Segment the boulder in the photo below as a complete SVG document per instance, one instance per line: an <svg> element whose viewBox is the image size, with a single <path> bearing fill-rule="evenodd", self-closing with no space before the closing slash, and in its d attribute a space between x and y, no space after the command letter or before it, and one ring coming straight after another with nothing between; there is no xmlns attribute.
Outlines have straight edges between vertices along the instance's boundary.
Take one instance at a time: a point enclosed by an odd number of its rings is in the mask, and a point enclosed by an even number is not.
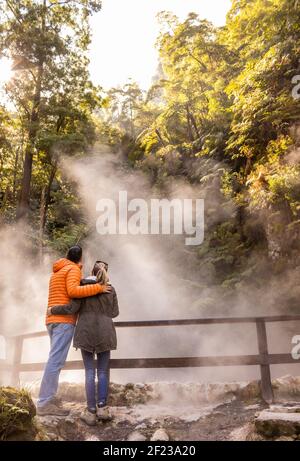
<svg viewBox="0 0 300 461"><path fill-rule="evenodd" d="M132 432L131 432L127 438L127 441L146 441L146 437L138 431L136 430Z"/></svg>
<svg viewBox="0 0 300 461"><path fill-rule="evenodd" d="M273 388L274 392L275 399L300 399L300 377L298 376L285 375L285 376L276 379L272 381Z"/></svg>
<svg viewBox="0 0 300 461"><path fill-rule="evenodd" d="M260 388L259 381L253 381L241 387L236 391L236 396L243 401L250 401L260 399L261 393Z"/></svg>
<svg viewBox="0 0 300 461"><path fill-rule="evenodd" d="M151 438L151 441L170 441L169 436L166 431L162 428L158 428L154 433Z"/></svg>
<svg viewBox="0 0 300 461"><path fill-rule="evenodd" d="M300 435L300 413L294 412L295 413L289 412L264 410L259 413L254 422L256 431L260 434L268 438L286 436L296 436Z"/></svg>
<svg viewBox="0 0 300 461"><path fill-rule="evenodd" d="M30 395L26 390L9 387L0 387L0 440L4 440L8 439L12 440L16 439L33 440L37 432L34 422L34 418L36 414L36 409Z"/></svg>

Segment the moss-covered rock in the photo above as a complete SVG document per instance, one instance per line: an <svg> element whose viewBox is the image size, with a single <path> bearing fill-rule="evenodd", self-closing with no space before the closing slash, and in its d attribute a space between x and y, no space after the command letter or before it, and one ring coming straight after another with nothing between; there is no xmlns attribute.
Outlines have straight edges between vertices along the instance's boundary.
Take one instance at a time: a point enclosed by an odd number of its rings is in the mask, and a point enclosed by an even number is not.
<svg viewBox="0 0 300 461"><path fill-rule="evenodd" d="M34 424L34 418L36 414L35 406L29 393L25 390L21 389L21 390L9 387L0 387L0 440L8 440L6 439L15 440L15 439L32 440L35 436L37 431Z"/></svg>

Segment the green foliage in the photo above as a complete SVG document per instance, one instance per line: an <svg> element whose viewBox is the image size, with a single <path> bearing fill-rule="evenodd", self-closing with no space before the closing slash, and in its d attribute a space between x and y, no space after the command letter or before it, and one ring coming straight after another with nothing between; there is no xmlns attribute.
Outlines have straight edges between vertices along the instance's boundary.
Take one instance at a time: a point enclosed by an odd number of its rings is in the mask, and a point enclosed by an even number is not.
<svg viewBox="0 0 300 461"><path fill-rule="evenodd" d="M279 1L254 0L250 2L235 2L227 24L221 35L222 43L228 46L237 54L238 70L229 83L226 90L233 102L230 110L232 114L231 132L227 145L227 153L232 157L249 155L252 159L263 155L269 142L277 137L281 133L285 134L289 125L300 116L299 103L292 98L292 89L291 80L293 76L298 74L299 66L299 7L298 2L289 0ZM238 14L233 13L238 7Z"/></svg>
<svg viewBox="0 0 300 461"><path fill-rule="evenodd" d="M230 166L233 179L240 183L239 189L243 188L257 162L271 162L270 154L284 156L293 142L289 137L289 129L300 115L299 103L292 98L291 78L299 72L299 41L300 31L298 18L299 6L296 1L254 0L250 2L235 1L229 14L226 27L218 29L206 20L202 20L195 14L190 14L184 22L180 23L177 17L167 13L161 13L162 32L157 42L160 58L160 69L152 87L146 96L133 83L120 90L110 92L111 102L107 109L116 115L116 106L120 109L117 119L120 126L144 151L144 161L149 165L149 157L170 146L181 154L184 162L189 157L209 156L225 162ZM132 155L142 164L140 156ZM163 169L167 155L160 164ZM135 147L130 144L129 152Z"/></svg>
<svg viewBox="0 0 300 461"><path fill-rule="evenodd" d="M299 0L234 0L225 26L220 28L192 13L182 22L170 13L160 13L161 32L157 40L160 65L147 93L131 80L124 87L112 88L106 92L92 84L89 79L87 51L90 40L88 19L91 13L100 9L100 2L86 1L47 2L45 10L40 2L9 2L13 9L4 3L0 8L0 54L10 56L14 60L15 76L7 87L8 96L18 109L13 113L5 107L0 106L0 205L5 220L13 221L25 171L22 167L25 153L29 153L33 160L31 183L31 217L36 230L43 227L45 240L61 253L85 234L86 230L81 204L74 185L61 176L59 162L61 155L84 155L95 141L123 154L131 168L141 168L149 177L154 187L163 187L176 177L200 187L206 199L207 225L206 233L208 237L199 250L198 257L225 288L231 289L263 272L256 258L249 264L251 251L256 249L264 262L270 242L280 236L279 245L285 255L297 250L300 209L299 125L300 103L292 97L292 78L299 73L300 39ZM288 233L290 248L283 244L284 231Z"/></svg>
<svg viewBox="0 0 300 461"><path fill-rule="evenodd" d="M76 244L80 243L81 239L85 237L87 233L87 226L84 224L78 224L70 222L62 228L54 228L52 235L52 239L49 243L49 246L59 254L64 255L67 253L68 248Z"/></svg>
<svg viewBox="0 0 300 461"><path fill-rule="evenodd" d="M42 2L14 0L0 4L0 54L9 57L13 64L13 77L6 85L5 89L10 109L0 106L0 163L2 167L0 175L0 207L3 220L12 222L18 214L18 209L30 202L29 217L35 231L46 235L46 239L40 238L41 242L51 238L54 227L67 226L81 219L80 213L74 211L77 207L74 190L71 198L69 192L71 186L60 174L59 163L62 155L85 155L96 139L96 123L93 112L100 109L105 102L102 97L100 88L93 85L89 76L89 60L87 54L90 41L89 16L101 9L101 1L81 0L70 0L62 2L47 0ZM57 199L60 190L61 198Z"/></svg>

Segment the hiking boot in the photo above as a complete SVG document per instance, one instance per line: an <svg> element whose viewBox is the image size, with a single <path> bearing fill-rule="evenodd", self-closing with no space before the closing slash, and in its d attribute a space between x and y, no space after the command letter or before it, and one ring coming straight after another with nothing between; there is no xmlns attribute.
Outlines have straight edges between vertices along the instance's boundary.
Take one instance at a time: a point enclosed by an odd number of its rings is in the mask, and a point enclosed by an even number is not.
<svg viewBox="0 0 300 461"><path fill-rule="evenodd" d="M57 406L60 407L64 406L63 405L63 402L61 398L56 396L51 399L51 403L52 403Z"/></svg>
<svg viewBox="0 0 300 461"><path fill-rule="evenodd" d="M79 418L89 426L95 426L96 424L96 412L92 412L87 407L81 414Z"/></svg>
<svg viewBox="0 0 300 461"><path fill-rule="evenodd" d="M69 415L70 411L62 407L58 406L53 403L50 402L42 406L37 406L37 415L40 416L46 416L50 415L55 416L65 416Z"/></svg>
<svg viewBox="0 0 300 461"><path fill-rule="evenodd" d="M110 421L112 420L112 416L109 408L106 404L106 406L99 406L98 404L97 409L97 413L96 411L97 419L99 420L106 421Z"/></svg>

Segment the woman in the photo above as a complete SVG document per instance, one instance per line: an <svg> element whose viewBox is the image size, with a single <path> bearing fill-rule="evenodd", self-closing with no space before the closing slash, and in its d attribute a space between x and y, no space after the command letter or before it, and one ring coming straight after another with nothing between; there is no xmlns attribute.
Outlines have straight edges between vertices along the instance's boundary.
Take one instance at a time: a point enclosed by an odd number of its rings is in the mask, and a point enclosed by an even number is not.
<svg viewBox="0 0 300 461"><path fill-rule="evenodd" d="M74 347L81 349L85 370L85 383L87 402L87 407L81 415L81 419L88 425L95 425L97 420L107 420L111 419L109 408L107 406L107 401L109 385L109 371L110 351L117 349L117 341L115 328L112 319L119 315L119 311L117 295L113 286L111 292L101 294L80 299L73 299L69 305L55 306L48 309L48 315L73 314L79 311L79 318L76 326L73 343ZM92 271L92 275L81 281L82 285L98 283L105 285L109 284L109 279L107 274L108 268L108 264L101 261L96 261ZM96 373L94 359L95 353L97 357L97 375L98 377L97 396L95 391L96 387Z"/></svg>

